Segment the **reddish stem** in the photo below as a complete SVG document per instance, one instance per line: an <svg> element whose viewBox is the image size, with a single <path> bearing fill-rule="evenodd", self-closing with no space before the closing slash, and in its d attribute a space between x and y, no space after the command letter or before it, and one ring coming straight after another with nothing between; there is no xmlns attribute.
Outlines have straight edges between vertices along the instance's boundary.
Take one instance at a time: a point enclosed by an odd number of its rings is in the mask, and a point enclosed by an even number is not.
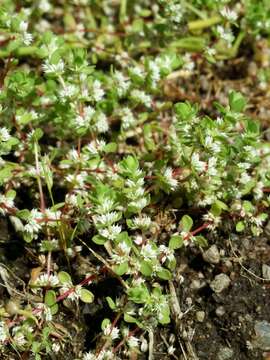
<svg viewBox="0 0 270 360"><path fill-rule="evenodd" d="M134 330L130 331L128 335L125 337L124 338L121 342L119 342L117 346L114 348L112 350L113 353L116 353L128 339L128 338L132 336L141 329L138 327L137 326Z"/></svg>
<svg viewBox="0 0 270 360"><path fill-rule="evenodd" d="M188 233L184 238L184 240L186 240L191 239L189 238L195 235L208 227L211 223L209 222L207 223L205 223L193 231Z"/></svg>

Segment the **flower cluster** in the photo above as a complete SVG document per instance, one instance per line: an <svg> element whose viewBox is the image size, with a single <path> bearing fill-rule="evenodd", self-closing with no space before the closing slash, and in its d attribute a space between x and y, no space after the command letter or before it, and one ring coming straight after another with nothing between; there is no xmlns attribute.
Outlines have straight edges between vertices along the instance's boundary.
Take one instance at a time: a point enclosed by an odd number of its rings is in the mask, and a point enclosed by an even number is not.
<svg viewBox="0 0 270 360"><path fill-rule="evenodd" d="M95 329L95 339L86 339L91 344L97 342L97 348L86 352L82 344L79 351L82 360L118 358L132 358L147 347L141 335L170 323L170 296L167 284L175 275L177 264L176 252L185 246L207 246L207 233L234 232L257 235L262 233L270 202L270 145L264 138L258 123L246 114L246 99L239 92L229 91L224 102L200 106L184 100L190 98L189 89L179 86L177 81L190 82L207 60L209 67L236 56L243 39L259 39L270 32L269 2L250 0L236 4L232 1L206 0L181 1L177 0L93 1L76 0L63 7L45 0L14 7L14 1L4 0L5 6L0 12L0 56L3 67L0 78L0 212L29 255L30 272L22 281L29 285L15 290L22 298L21 302L0 308L0 350L26 354L38 360L44 357L65 357L65 351L70 348L71 334L63 330L67 313L82 319L82 314L109 306L108 314ZM119 282L110 296L100 295L99 283L113 280ZM260 73L261 86L267 89L269 77L267 64ZM174 349L171 344L167 352L173 355ZM95 305L81 307L81 302Z"/></svg>

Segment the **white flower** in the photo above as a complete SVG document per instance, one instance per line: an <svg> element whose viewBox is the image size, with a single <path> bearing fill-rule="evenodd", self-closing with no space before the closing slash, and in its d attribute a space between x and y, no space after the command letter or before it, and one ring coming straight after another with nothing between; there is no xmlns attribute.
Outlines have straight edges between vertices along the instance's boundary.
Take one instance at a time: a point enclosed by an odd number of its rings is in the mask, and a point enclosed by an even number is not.
<svg viewBox="0 0 270 360"><path fill-rule="evenodd" d="M14 207L14 200L10 198L5 196L0 193L0 205L3 204L7 209L4 208L0 206L0 214L2 213L4 216L8 211L8 210Z"/></svg>
<svg viewBox="0 0 270 360"><path fill-rule="evenodd" d="M86 353L84 353L83 356L82 360L96 360L96 358L95 354L94 354L90 352Z"/></svg>
<svg viewBox="0 0 270 360"><path fill-rule="evenodd" d="M4 321L0 321L0 343L3 342L4 342L8 339L9 335L8 330Z"/></svg>
<svg viewBox="0 0 270 360"><path fill-rule="evenodd" d="M39 7L38 7L41 11L45 13L45 12L49 12L51 8L51 6L49 2L47 1L49 0L40 0L39 5Z"/></svg>
<svg viewBox="0 0 270 360"><path fill-rule="evenodd" d="M61 59L57 64L50 64L48 60L46 60L42 66L43 71L48 74L59 74L63 73L64 69L64 63Z"/></svg>
<svg viewBox="0 0 270 360"><path fill-rule="evenodd" d="M231 45L234 39L234 36L232 32L230 31L232 30L226 29L225 31L225 28L223 26L219 25L216 30L221 39L225 40L229 45Z"/></svg>
<svg viewBox="0 0 270 360"><path fill-rule="evenodd" d="M172 62L169 56L163 56L165 57L161 57L156 60L156 62L159 66L160 67L168 71L171 71Z"/></svg>
<svg viewBox="0 0 270 360"><path fill-rule="evenodd" d="M168 348L168 353L169 355L173 355L176 349L172 346L174 345L170 345Z"/></svg>
<svg viewBox="0 0 270 360"><path fill-rule="evenodd" d="M65 85L65 87L60 91L59 96L63 99L68 98L74 96L77 90L76 86L72 84L67 84L69 85Z"/></svg>
<svg viewBox="0 0 270 360"><path fill-rule="evenodd" d="M43 286L49 286L47 285L53 286L57 286L59 284L59 280L57 275L49 275L46 273L44 273L39 276L35 282L36 285Z"/></svg>
<svg viewBox="0 0 270 360"><path fill-rule="evenodd" d="M29 46L33 41L33 35L31 33L25 32L24 32L22 36L23 43L27 46Z"/></svg>
<svg viewBox="0 0 270 360"><path fill-rule="evenodd" d="M44 313L46 322L47 321L52 321L52 313L50 307L45 305L44 308Z"/></svg>
<svg viewBox="0 0 270 360"><path fill-rule="evenodd" d="M183 18L183 6L180 4L169 4L168 7L170 11L170 17L171 21L175 22L176 23L181 23L181 22Z"/></svg>
<svg viewBox="0 0 270 360"><path fill-rule="evenodd" d="M58 353L60 351L61 347L59 343L53 343L52 345L52 349L54 353Z"/></svg>
<svg viewBox="0 0 270 360"><path fill-rule="evenodd" d="M52 222L59 220L60 220L61 214L61 212L59 211L53 211L49 209L45 209L45 216L47 217L48 221L54 221Z"/></svg>
<svg viewBox="0 0 270 360"><path fill-rule="evenodd" d="M209 223L207 227L208 229L213 230L217 228L221 222L221 218L222 217L213 215L213 213L209 212L207 214L203 215L203 219L204 221Z"/></svg>
<svg viewBox="0 0 270 360"><path fill-rule="evenodd" d="M117 212L113 211L106 214L95 216L93 218L94 222L97 224L99 223L105 226L106 226L110 225L119 220L119 214Z"/></svg>
<svg viewBox="0 0 270 360"><path fill-rule="evenodd" d="M92 155L98 155L98 150L97 148L96 143L97 142L93 141L84 147L86 148L85 149Z"/></svg>
<svg viewBox="0 0 270 360"><path fill-rule="evenodd" d="M120 234L122 230L122 227L119 225L113 225L105 229L100 229L99 231L100 235L111 240L115 240L115 239L119 233Z"/></svg>
<svg viewBox="0 0 270 360"><path fill-rule="evenodd" d="M36 209L32 209L30 215L30 216L28 219L28 223L24 226L25 231L33 235L39 232L39 231L42 227L42 226L39 222L39 220L43 219L43 214L39 211Z"/></svg>
<svg viewBox="0 0 270 360"><path fill-rule="evenodd" d="M135 208L139 210L141 210L145 207L147 206L148 202L146 198L141 198L134 201L130 202L130 206Z"/></svg>
<svg viewBox="0 0 270 360"><path fill-rule="evenodd" d="M17 346L21 346L25 345L27 341L26 340L24 336L21 332L18 332L14 337L13 339Z"/></svg>
<svg viewBox="0 0 270 360"><path fill-rule="evenodd" d="M101 82L99 80L95 80L93 83L92 88L92 96L93 100L97 102L103 99L105 93L103 89L101 87Z"/></svg>
<svg viewBox="0 0 270 360"><path fill-rule="evenodd" d="M247 175L249 174L245 171L241 173L241 176L239 180L240 183L245 185L251 180L251 176L249 175Z"/></svg>
<svg viewBox="0 0 270 360"><path fill-rule="evenodd" d="M85 182L88 175L87 172L83 171L81 173L77 174L71 174L67 175L65 179L69 182L72 183L76 183L76 184L79 188L83 188L85 186Z"/></svg>
<svg viewBox="0 0 270 360"><path fill-rule="evenodd" d="M236 12L226 7L224 7L220 12L221 15L227 20L231 22L235 22L237 20L238 16Z"/></svg>
<svg viewBox="0 0 270 360"><path fill-rule="evenodd" d="M153 249L152 245L151 244L148 244L144 245L141 249L141 254L144 259L151 259L156 258L157 254L157 251Z"/></svg>
<svg viewBox="0 0 270 360"><path fill-rule="evenodd" d="M259 183L258 181L254 189L253 190L253 191L255 195L256 196L254 196L256 200L258 200L262 198L264 194L263 190L264 186L263 182L259 181Z"/></svg>
<svg viewBox="0 0 270 360"><path fill-rule="evenodd" d="M73 301L75 301L79 299L81 295L81 291L82 287L81 285L78 285L74 287L72 283L66 283L61 287L60 292L62 294L66 293L72 289L72 291L68 294L67 298Z"/></svg>
<svg viewBox="0 0 270 360"><path fill-rule="evenodd" d="M252 216L250 219L251 223L254 223L256 226L261 227L263 225L264 219L263 219L260 217L259 216L255 217Z"/></svg>
<svg viewBox="0 0 270 360"><path fill-rule="evenodd" d="M88 120L84 117L80 115L78 115L75 120L75 125L77 128L84 127L88 125Z"/></svg>
<svg viewBox="0 0 270 360"><path fill-rule="evenodd" d="M206 55L211 56L217 55L216 54L216 49L214 48L207 47L205 50Z"/></svg>
<svg viewBox="0 0 270 360"><path fill-rule="evenodd" d="M217 158L213 157L211 157L208 162L208 166L207 173L211 176L215 176L219 173L218 172L216 168L217 162Z"/></svg>
<svg viewBox="0 0 270 360"><path fill-rule="evenodd" d="M146 216L147 215L143 215L140 217L136 217L132 220L135 227L140 228L146 228L146 229L150 227L151 223L151 221L150 217Z"/></svg>
<svg viewBox="0 0 270 360"><path fill-rule="evenodd" d="M144 91L136 89L133 89L131 93L131 98L143 104L148 107L151 107L151 96L146 94Z"/></svg>
<svg viewBox="0 0 270 360"><path fill-rule="evenodd" d="M170 249L164 245L160 245L159 248L159 252L162 256L161 261L163 264L166 260L167 258L170 262L171 261L174 259L174 254L173 250Z"/></svg>
<svg viewBox="0 0 270 360"><path fill-rule="evenodd" d="M67 155L68 158L73 161L78 161L79 159L79 155L77 150L73 148L73 149L70 150Z"/></svg>
<svg viewBox="0 0 270 360"><path fill-rule="evenodd" d="M150 75L153 82L158 82L160 79L160 71L159 66L155 63L157 62L151 61L150 60L149 65Z"/></svg>
<svg viewBox="0 0 270 360"><path fill-rule="evenodd" d="M96 211L99 213L105 214L111 211L113 208L115 204L113 200L106 198L108 199L104 199L103 203L97 206Z"/></svg>
<svg viewBox="0 0 270 360"><path fill-rule="evenodd" d="M19 30L22 32L26 32L28 28L28 23L26 21L22 21L19 26Z"/></svg>
<svg viewBox="0 0 270 360"><path fill-rule="evenodd" d="M195 66L195 62L192 60L191 56L192 55L188 53L186 54L185 54L183 58L184 62L183 69L189 72L192 72L190 71L194 70Z"/></svg>
<svg viewBox="0 0 270 360"><path fill-rule="evenodd" d="M128 346L131 348L138 347L139 343L139 339L133 336L130 336L127 341Z"/></svg>
<svg viewBox="0 0 270 360"><path fill-rule="evenodd" d="M140 67L136 66L137 67L132 68L129 70L132 75L137 76L142 78L144 77L144 73Z"/></svg>
<svg viewBox="0 0 270 360"><path fill-rule="evenodd" d="M107 132L109 129L109 125L106 116L103 112L102 112L97 115L96 120L95 126L96 126L98 132L101 133Z"/></svg>
<svg viewBox="0 0 270 360"><path fill-rule="evenodd" d="M143 239L141 235L137 235L134 239L134 242L138 245L142 245L143 241Z"/></svg>
<svg viewBox="0 0 270 360"><path fill-rule="evenodd" d="M95 110L94 108L90 106L86 106L84 109L84 115L87 119L91 120L94 114L95 114Z"/></svg>
<svg viewBox="0 0 270 360"><path fill-rule="evenodd" d="M166 182L169 186L172 191L176 189L178 185L178 181L173 177L173 170L169 167L168 166L165 170L165 171L163 175L165 179Z"/></svg>
<svg viewBox="0 0 270 360"><path fill-rule="evenodd" d="M112 327L111 325L107 325L104 330L104 335L106 336L110 336L112 340L114 340L118 338L119 336L119 329L116 327Z"/></svg>
<svg viewBox="0 0 270 360"><path fill-rule="evenodd" d="M191 158L191 163L197 172L201 172L205 170L206 170L206 162L202 161L200 161L199 156L199 154L197 153L193 153L192 157Z"/></svg>
<svg viewBox="0 0 270 360"><path fill-rule="evenodd" d="M132 112L129 108L126 107L121 110L121 115L122 125L123 129L127 129L134 125L136 122L136 120Z"/></svg>
<svg viewBox="0 0 270 360"><path fill-rule="evenodd" d="M216 120L216 121L218 125L222 125L224 121L225 120L221 117L217 117Z"/></svg>
<svg viewBox="0 0 270 360"><path fill-rule="evenodd" d="M125 242L121 242L118 246L118 247L120 250L122 252L127 255L127 253L128 255L131 249Z"/></svg>
<svg viewBox="0 0 270 360"><path fill-rule="evenodd" d="M123 74L119 71L116 71L114 75L114 77L116 81L117 82L116 87L117 92L120 97L126 94L128 89L129 89L130 85L130 81L125 78Z"/></svg>
<svg viewBox="0 0 270 360"><path fill-rule="evenodd" d="M11 137L7 128L6 127L2 127L1 129L0 127L0 141L5 142L7 142Z"/></svg>

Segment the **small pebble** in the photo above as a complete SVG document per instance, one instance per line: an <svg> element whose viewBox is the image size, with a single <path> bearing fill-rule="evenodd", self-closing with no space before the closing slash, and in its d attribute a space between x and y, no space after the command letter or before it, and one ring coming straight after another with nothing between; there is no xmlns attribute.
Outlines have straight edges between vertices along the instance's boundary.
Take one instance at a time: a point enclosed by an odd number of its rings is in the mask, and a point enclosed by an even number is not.
<svg viewBox="0 0 270 360"><path fill-rule="evenodd" d="M262 274L264 279L270 280L270 266L265 264L263 264L262 267Z"/></svg>
<svg viewBox="0 0 270 360"><path fill-rule="evenodd" d="M203 311L197 311L196 314L196 318L198 322L203 322L205 318L205 312Z"/></svg>
<svg viewBox="0 0 270 360"><path fill-rule="evenodd" d="M215 276L214 280L210 283L210 286L212 290L216 293L220 293L227 288L228 288L231 282L230 278L225 274L220 274L216 276Z"/></svg>
<svg viewBox="0 0 270 360"><path fill-rule="evenodd" d="M217 316L221 317L222 316L225 314L225 308L222 306L218 306L220 307L217 307L215 312Z"/></svg>
<svg viewBox="0 0 270 360"><path fill-rule="evenodd" d="M204 252L203 257L204 260L209 263L214 264L218 264L220 260L220 254L218 249L216 245L212 245L208 250Z"/></svg>
<svg viewBox="0 0 270 360"><path fill-rule="evenodd" d="M217 357L218 360L227 360L232 359L232 358L234 354L233 350L231 348L227 347L221 347L219 351Z"/></svg>
<svg viewBox="0 0 270 360"><path fill-rule="evenodd" d="M253 343L254 346L264 351L269 351L270 349L270 323L269 323L266 321L256 321L255 325L254 329L255 328L256 337L254 342Z"/></svg>
<svg viewBox="0 0 270 360"><path fill-rule="evenodd" d="M202 287L201 284L202 284L200 280L193 280L191 283L190 288L194 290L200 289Z"/></svg>

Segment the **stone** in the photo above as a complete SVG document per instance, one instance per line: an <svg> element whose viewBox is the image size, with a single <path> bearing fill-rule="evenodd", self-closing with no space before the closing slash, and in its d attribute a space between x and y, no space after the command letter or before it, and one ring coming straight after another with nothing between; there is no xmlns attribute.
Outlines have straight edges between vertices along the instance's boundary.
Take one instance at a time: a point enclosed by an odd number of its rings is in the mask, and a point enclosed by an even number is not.
<svg viewBox="0 0 270 360"><path fill-rule="evenodd" d="M217 316L222 317L225 313L226 312L224 307L222 306L218 306L220 307L217 307L215 312Z"/></svg>
<svg viewBox="0 0 270 360"><path fill-rule="evenodd" d="M231 348L227 347L223 347L218 351L217 358L219 360L227 360L232 359L232 358L234 354L233 350Z"/></svg>
<svg viewBox="0 0 270 360"><path fill-rule="evenodd" d="M230 278L225 274L220 274L216 276L215 276L214 280L210 283L210 286L213 291L218 294L220 293L227 288L228 288L231 282Z"/></svg>
<svg viewBox="0 0 270 360"><path fill-rule="evenodd" d="M208 250L204 252L203 257L204 260L209 263L214 264L218 264L220 260L220 254L218 249L216 245L212 245Z"/></svg>
<svg viewBox="0 0 270 360"><path fill-rule="evenodd" d="M262 267L262 275L264 279L270 280L270 266L265 264L263 264Z"/></svg>
<svg viewBox="0 0 270 360"><path fill-rule="evenodd" d="M270 323L269 323L266 321L256 321L255 325L254 329L255 328L256 337L252 345L264 351L269 351L270 349Z"/></svg>
<svg viewBox="0 0 270 360"><path fill-rule="evenodd" d="M205 318L205 312L203 311L197 311L196 314L196 318L198 322L203 322Z"/></svg>

